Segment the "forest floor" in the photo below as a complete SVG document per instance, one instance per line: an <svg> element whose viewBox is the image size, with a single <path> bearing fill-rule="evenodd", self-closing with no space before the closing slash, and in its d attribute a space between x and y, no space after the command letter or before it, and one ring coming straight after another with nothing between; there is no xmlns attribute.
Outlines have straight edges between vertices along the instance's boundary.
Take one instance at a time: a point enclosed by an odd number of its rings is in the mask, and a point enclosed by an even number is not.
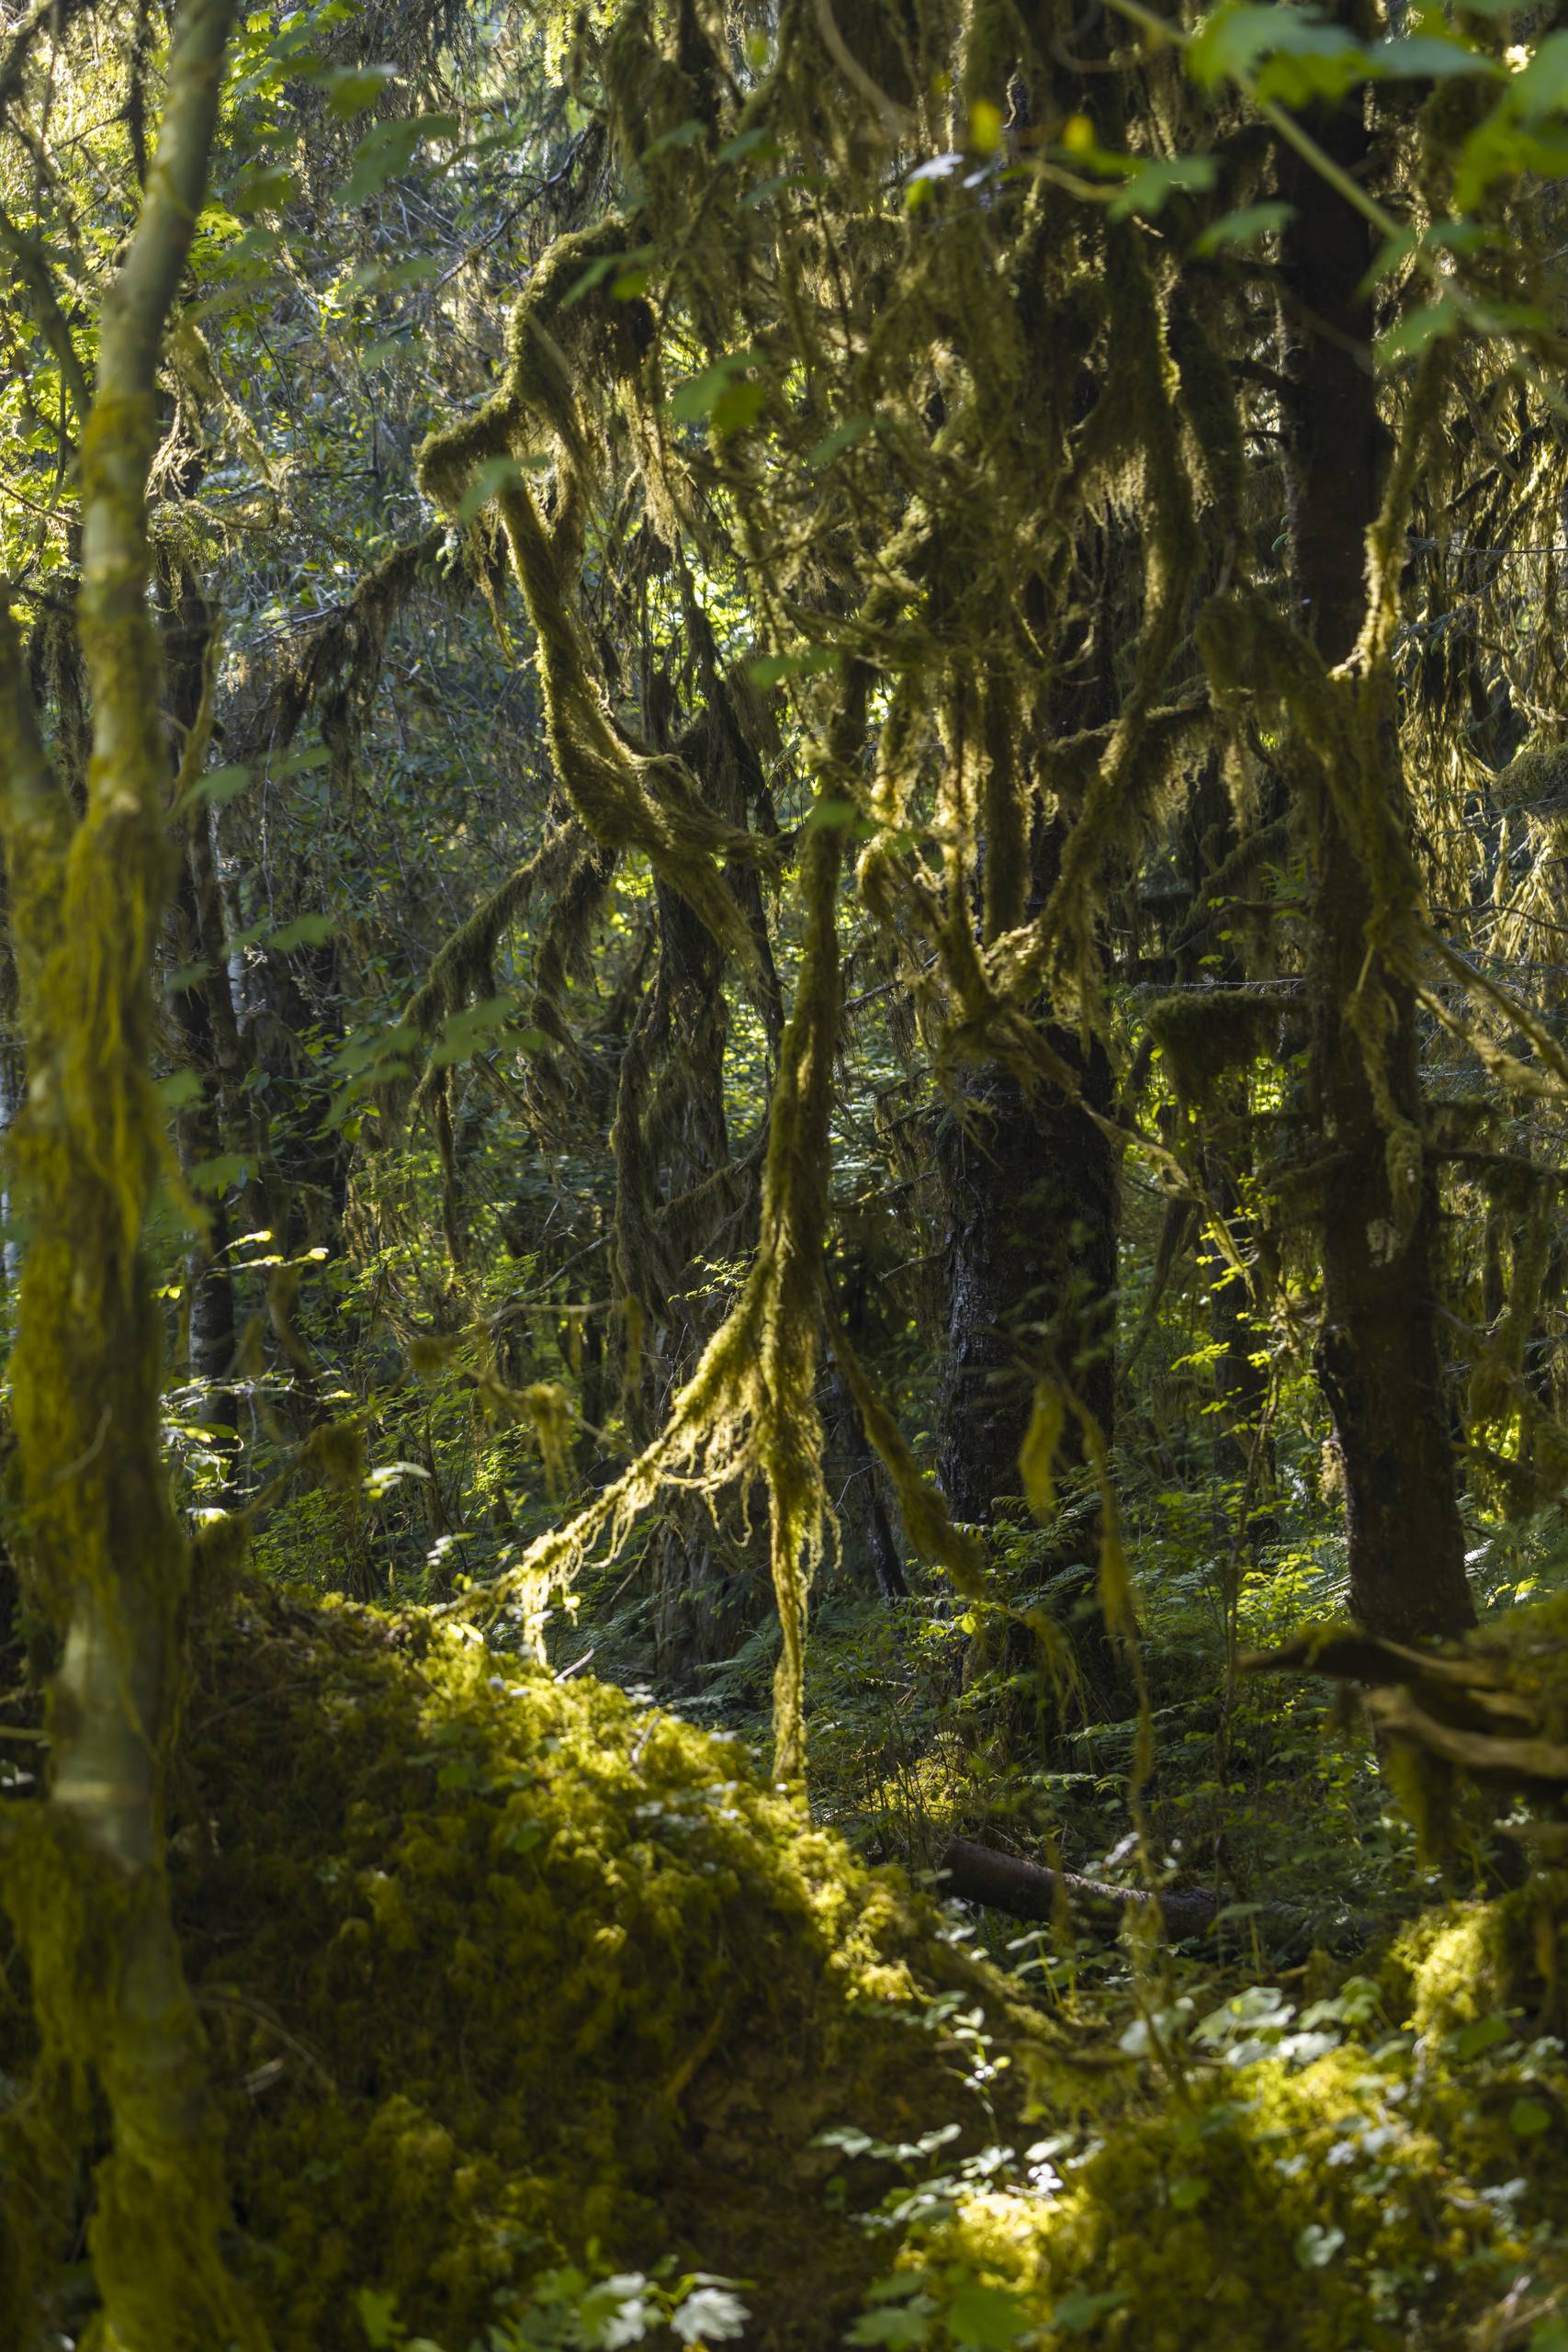
<svg viewBox="0 0 1568 2352"><path fill-rule="evenodd" d="M975 1637L930 1590L891 1609L842 1595L819 1611L812 1667L814 1818L761 1778L770 1643L762 1634L673 1713L637 1682L637 1624L597 1623L594 1662L630 1682L519 1667L447 1620L288 1605L259 1587L209 1651L192 1727L194 1793L177 1847L179 1904L229 2101L243 2261L284 2352L615 2345L650 2339L791 2346L1233 2346L1339 2352L1426 2346L1559 2352L1568 2338L1568 2075L1562 2053L1564 1883L1540 1871L1511 1894L1488 1884L1481 1831L1425 1862L1361 1727L1319 1682L1216 1674L1214 1650L1282 1633L1321 1592L1258 1571L1226 1617L1190 1591L1149 1628L1154 1769L1135 1786L1136 1713L1058 1736L1049 1768L1018 1769L1018 1676L962 1673ZM933 1862L954 1828L1134 1885L1151 1873L1216 1885L1225 1898L1216 1936L1169 1948L1138 1927L1031 1926L931 1900Z"/></svg>

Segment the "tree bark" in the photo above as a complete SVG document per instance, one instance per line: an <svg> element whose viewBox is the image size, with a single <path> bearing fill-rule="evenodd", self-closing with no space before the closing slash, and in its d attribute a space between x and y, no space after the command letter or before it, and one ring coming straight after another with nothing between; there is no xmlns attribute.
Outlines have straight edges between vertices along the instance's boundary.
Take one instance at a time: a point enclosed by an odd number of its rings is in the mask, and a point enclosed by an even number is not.
<svg viewBox="0 0 1568 2352"><path fill-rule="evenodd" d="M161 1317L146 1277L140 1240L161 1151L149 1070L152 1024L151 970L163 893L167 748L159 705L159 646L149 606L146 483L159 433L155 371L203 197L234 0L187 0L175 27L157 154L137 227L101 313L97 387L82 440L82 644L93 700L93 754L82 821L42 746L8 612L0 603L0 815L9 875L29 1089L15 1141L31 1217L12 1370L28 1590L63 1643L49 1699L51 1769L46 1799L6 1816L5 1895L27 1958L45 2067L59 2081L102 2092L113 2141L96 2173L89 2245L103 2307L96 2339L122 2352L260 2352L265 2333L228 2278L219 2245L227 2221L204 2041L172 1928L164 1861L164 1782L179 1698L179 1645L189 1577L189 1550L170 1510L160 1439Z"/></svg>
<svg viewBox="0 0 1568 2352"><path fill-rule="evenodd" d="M1435 1314L1437 1196L1430 1160L1422 1167L1414 1214L1392 1196L1387 1131L1350 1010L1359 990L1381 988L1386 1001L1388 1087L1397 1113L1418 1129L1422 1110L1411 986L1370 948L1374 905L1369 882L1320 775L1310 788L1313 843L1311 1094L1327 1165L1322 1222L1322 1312L1315 1363L1344 1464L1351 1611L1372 1630L1400 1637L1456 1633L1475 1621L1465 1572L1453 1453L1447 1434ZM1386 678L1359 673L1355 655L1367 616L1367 538L1380 504L1380 424L1369 348L1371 316L1360 292L1373 255L1366 221L1311 169L1292 155L1282 174L1282 192L1296 209L1284 245L1296 419L1291 466L1296 577L1303 626L1335 675L1333 689L1352 701L1392 693ZM1364 164L1369 141L1359 101L1320 118L1314 135L1351 174ZM1404 789L1391 706L1375 730L1358 714L1361 739L1378 743L1377 772L1365 780L1404 817Z"/></svg>
<svg viewBox="0 0 1568 2352"><path fill-rule="evenodd" d="M936 1154L944 1203L947 1329L937 1425L939 1476L953 1515L964 1522L989 1524L998 1497L1021 1494L1019 1458L1040 1373L1055 1367L1111 1439L1115 1409L1111 1321L1115 1290L1118 1175L1115 1148L1078 1105L1041 1088L1031 1096L1007 1070L989 1065L971 1080L938 1128ZM1110 1108L1109 1065L1098 1048L1083 1057L1077 1040L1053 1030L1052 1046L1082 1069L1085 1097L1098 1108Z"/></svg>
<svg viewBox="0 0 1568 2352"><path fill-rule="evenodd" d="M621 1282L657 1334L649 1365L658 1392L641 1408L649 1435L693 1369L723 1313L706 1261L739 1258L756 1208L755 1180L733 1162L725 1102L724 1064L728 1031L725 950L706 923L669 883L655 879L660 946L651 988L634 1029L621 1075L615 1137L617 1165L616 1243ZM660 1679L682 1687L734 1653L767 1611L772 1599L763 1514L745 1512L740 1496L727 1498L717 1524L705 1497L673 1491L649 1546L655 1666ZM717 715L687 731L680 748L701 776L714 807L739 826L748 818L745 769Z"/></svg>

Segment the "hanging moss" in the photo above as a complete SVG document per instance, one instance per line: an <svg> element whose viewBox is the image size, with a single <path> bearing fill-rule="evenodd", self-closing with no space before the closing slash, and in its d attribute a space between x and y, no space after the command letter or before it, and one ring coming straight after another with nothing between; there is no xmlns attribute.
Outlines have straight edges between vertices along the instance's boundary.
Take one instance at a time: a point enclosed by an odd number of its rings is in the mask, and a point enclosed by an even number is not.
<svg viewBox="0 0 1568 2352"><path fill-rule="evenodd" d="M1303 1007L1301 985L1286 983L1279 986L1192 989L1156 998L1141 1008L1144 1023L1162 1052L1174 1081L1186 1102L1202 1104L1224 1074L1275 1052L1281 1020Z"/></svg>

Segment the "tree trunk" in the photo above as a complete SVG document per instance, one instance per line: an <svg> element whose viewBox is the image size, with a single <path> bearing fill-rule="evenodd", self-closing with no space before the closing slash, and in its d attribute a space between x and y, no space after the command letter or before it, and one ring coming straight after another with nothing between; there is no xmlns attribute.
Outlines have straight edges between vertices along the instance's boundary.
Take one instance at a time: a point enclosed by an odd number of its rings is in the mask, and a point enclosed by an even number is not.
<svg viewBox="0 0 1568 2352"><path fill-rule="evenodd" d="M1019 1460L1040 1377L1054 1373L1111 1441L1115 1397L1113 1336L1119 1183L1116 1148L1079 1105L1043 1087L1029 1094L1007 1070L989 1065L971 1080L938 1128L936 1155L944 1202L947 1331L936 1420L939 1478L955 1520L990 1526L999 1498L1022 1494ZM1051 1605L1068 1631L1093 1709L1112 1704L1120 1679L1098 1589L1099 1510L1093 1495L1073 1495L1071 1473L1084 1466L1081 1425L1068 1414L1058 1455L1067 1502L1032 1583L1055 1587ZM1019 1624L1004 1634L999 1656L988 1633L965 1664L966 1680L998 1668L1010 1682L1041 1668L1033 1636ZM1086 1101L1107 1107L1111 1091L1109 1062L1098 1045L1085 1057L1077 1038L1052 1030L1051 1046L1080 1071ZM1002 1736L1008 1747L1039 1744L1040 1710L1008 1703Z"/></svg>
<svg viewBox="0 0 1568 2352"><path fill-rule="evenodd" d="M835 1356L830 1372L829 1421L840 1475L830 1483L840 1521L847 1521L875 1590L886 1601L907 1598L908 1585L896 1532L896 1508L884 1467L873 1451L840 1361ZM842 1256L843 1274L838 1285L838 1317L850 1350L863 1359L868 1338L871 1268L867 1252Z"/></svg>
<svg viewBox="0 0 1568 2352"><path fill-rule="evenodd" d="M1369 967L1369 925L1375 911L1368 878L1335 809L1325 776L1311 787L1314 845L1311 1090L1327 1169L1324 1193L1322 1316L1315 1360L1344 1464L1351 1611L1372 1630L1396 1636L1452 1634L1475 1621L1465 1573L1453 1454L1447 1435L1435 1315L1436 1189L1429 1160L1421 1167L1414 1212L1392 1195L1387 1134L1350 1010L1359 991L1382 987L1387 1004L1387 1080L1394 1109L1418 1130L1421 1114L1414 999L1408 983L1378 958ZM1296 582L1307 630L1330 668L1350 663L1367 616L1367 536L1379 509L1381 430L1369 349L1371 314L1359 293L1373 255L1367 223L1309 167L1290 157L1281 191L1297 209L1284 243L1296 419L1292 469ZM1349 173L1364 164L1368 143L1359 98L1314 124L1320 141ZM1404 790L1391 704L1377 731L1378 770L1365 780L1404 815ZM1335 691L1356 700L1390 692L1386 680L1350 668L1334 680Z"/></svg>
<svg viewBox="0 0 1568 2352"><path fill-rule="evenodd" d="M96 2171L89 2245L103 2307L94 2340L120 2352L261 2352L263 2331L229 2279L219 2247L225 2214L218 2122L207 2093L205 2044L172 1928L164 1862L164 1788L177 1707L189 1551L170 1510L160 1435L161 1315L146 1278L140 1238L161 1155L149 1069L152 1026L151 969L164 878L167 746L159 707L159 647L149 607L146 481L159 435L155 373L203 197L233 0L189 0L175 24L157 155L137 227L101 312L96 395L83 432L81 636L93 703L93 753L82 820L43 748L9 615L0 600L0 817L7 860L29 1086L15 1144L30 1216L12 1374L28 1595L62 1636L62 1661L49 1694L51 1774L45 1800L6 1815L5 1897L27 1959L45 2076L67 2092L85 2138L88 2085L103 2097L113 2138Z"/></svg>
<svg viewBox="0 0 1568 2352"><path fill-rule="evenodd" d="M724 1311L704 1261L739 1257L747 1206L745 1181L731 1164L722 1069L728 1027L722 951L705 923L675 891L656 882L660 945L651 989L628 1046L616 1113L616 1239L621 1278L657 1335L648 1362L653 1393L643 1407L644 1430L650 1434L694 1365ZM662 1680L682 1686L734 1652L772 1604L763 1516L746 1521L735 1498L716 1524L705 1498L672 1492L649 1549L656 1668Z"/></svg>
<svg viewBox="0 0 1568 2352"><path fill-rule="evenodd" d="M1021 1494L1018 1458L1030 1420L1034 1386L1043 1369L1055 1368L1111 1439L1115 1395L1111 1322L1116 1279L1117 1166L1114 1147L1077 1105L1041 1087L1031 1096L1008 1070L989 1065L971 1080L938 1127L936 1153L944 1204L947 1330L937 1423L939 1476L954 1518L969 1523L990 1524L998 1498ZM1109 1066L1098 1048L1085 1061L1075 1040L1053 1031L1052 1046L1081 1068L1087 1100L1109 1107Z"/></svg>

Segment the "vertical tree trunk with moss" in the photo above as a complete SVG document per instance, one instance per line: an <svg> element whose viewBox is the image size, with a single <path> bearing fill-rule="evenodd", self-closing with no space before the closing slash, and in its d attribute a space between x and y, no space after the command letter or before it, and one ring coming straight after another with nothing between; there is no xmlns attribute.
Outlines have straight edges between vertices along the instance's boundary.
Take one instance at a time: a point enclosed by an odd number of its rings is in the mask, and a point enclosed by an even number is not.
<svg viewBox="0 0 1568 2352"><path fill-rule="evenodd" d="M1435 1312L1437 1197L1429 1162L1420 1172L1421 1196L1410 1216L1392 1196L1386 1132L1351 1011L1359 990L1381 982L1391 1012L1386 1073L1394 1107L1418 1129L1421 1111L1414 998L1407 981L1385 966L1369 974L1369 925L1375 912L1369 881L1319 776L1308 814L1314 840L1311 1086L1324 1157L1322 1316L1315 1360L1344 1463L1351 1610L1369 1628L1397 1637L1454 1634L1472 1623L1452 1455L1443 1402ZM1292 479L1296 583L1306 628L1345 695L1365 697L1387 691L1386 680L1356 674L1354 658L1367 616L1367 543L1380 503L1380 424L1370 350L1371 311L1360 292L1373 256L1368 223L1313 171L1292 157L1282 190L1297 209L1285 243L1286 294L1295 396ZM1359 101L1318 120L1315 134L1349 173L1364 165L1369 143ZM1392 708L1378 725L1378 773L1367 780L1404 814L1403 783Z"/></svg>
<svg viewBox="0 0 1568 2352"><path fill-rule="evenodd" d="M753 1244L756 1180L733 1164L725 1098L725 1058L729 1029L725 952L709 927L676 890L656 879L659 949L653 982L630 1041L616 1107L617 1238L621 1276L654 1337L648 1354L651 1386L640 1435L650 1435L698 1360L716 1324L716 1282ZM727 1497L716 1511L703 1496L673 1492L649 1544L651 1617L657 1670L662 1679L682 1686L737 1650L773 1603L764 1525L743 1494ZM747 823L749 771L756 759L740 737L715 677L716 700L682 739L680 748L702 778L713 806L738 826Z"/></svg>
<svg viewBox="0 0 1568 2352"><path fill-rule="evenodd" d="M938 1474L954 1516L967 1523L990 1523L998 1498L1021 1494L1019 1455L1029 1423L1035 1383L1046 1367L1057 1369L1109 1437L1113 1420L1113 1360L1110 1323L1115 1289L1117 1171L1114 1148L1079 1106L1039 1089L1031 1096L1010 1074L993 1066L977 1074L942 1115L937 1148L946 1223L944 1251L948 1308L938 1422ZM1108 1107L1109 1069L1098 1049L1084 1063L1085 1097ZM1055 1031L1050 1042L1064 1057L1076 1057L1076 1042Z"/></svg>
<svg viewBox="0 0 1568 2352"><path fill-rule="evenodd" d="M15 1140L30 1219L13 1369L19 1527L31 1597L57 1629L61 1661L50 1691L51 1777L46 1799L7 1816L5 1894L27 1960L41 2047L41 2088L66 2101L85 2139L89 2088L107 2109L111 2142L96 2173L88 2243L103 2308L92 2335L102 2352L205 2352L261 2346L263 2334L229 2279L218 2246L226 2214L203 2040L171 1923L164 1860L164 1783L177 1707L190 1553L171 1511L160 1440L160 1319L141 1258L141 1229L164 1146L149 1072L152 960L165 881L166 741L160 709L158 643L150 613L146 481L159 435L155 370L203 197L232 0L190 0L175 26L161 135L139 222L100 318L97 390L83 436L81 637L94 709L86 810L79 821L42 746L8 613L0 613L0 797L28 1068L28 1099Z"/></svg>

